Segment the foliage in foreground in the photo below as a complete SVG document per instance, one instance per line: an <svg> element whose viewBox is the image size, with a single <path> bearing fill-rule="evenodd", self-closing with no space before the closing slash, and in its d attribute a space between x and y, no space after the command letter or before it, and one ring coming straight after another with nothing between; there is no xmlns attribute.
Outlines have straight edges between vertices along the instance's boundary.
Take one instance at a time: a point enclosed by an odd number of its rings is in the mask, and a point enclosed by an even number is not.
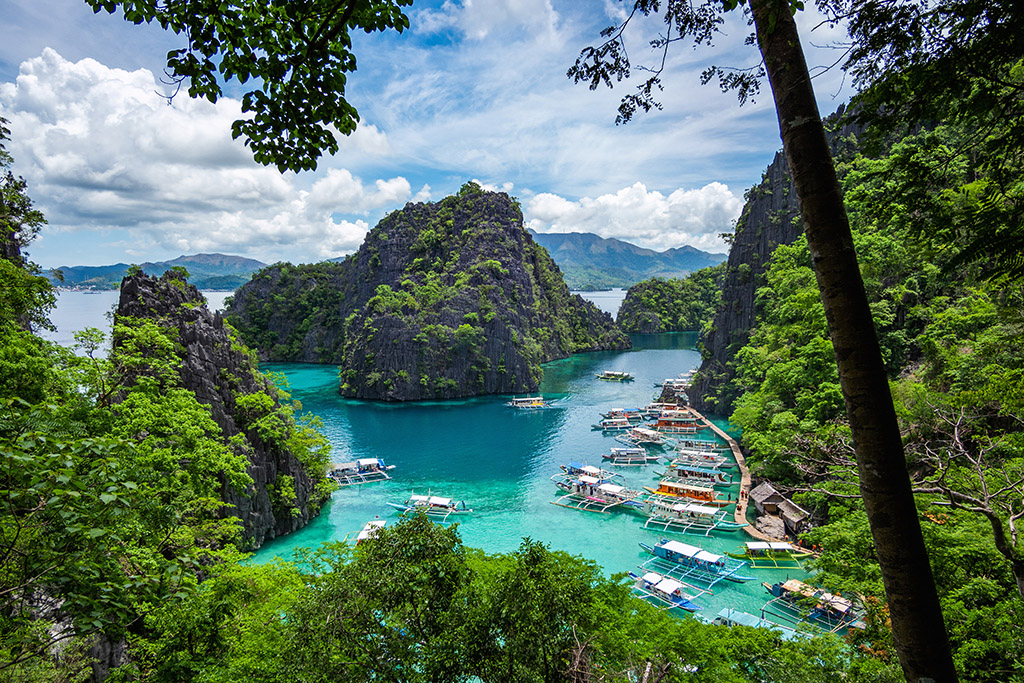
<svg viewBox="0 0 1024 683"><path fill-rule="evenodd" d="M457 532L417 516L389 527L357 548L334 543L307 557L304 570L294 565L250 566L226 565L185 600L154 608L145 615L149 634L132 641L139 658L118 674L125 680L180 681L440 681L636 681L645 673L664 681L827 681L842 677L851 681L898 680L898 672L849 648L835 636L787 642L771 631L742 627L728 628L675 618L630 596L627 586L603 576L597 565L527 539L512 553L492 555L463 547Z"/></svg>

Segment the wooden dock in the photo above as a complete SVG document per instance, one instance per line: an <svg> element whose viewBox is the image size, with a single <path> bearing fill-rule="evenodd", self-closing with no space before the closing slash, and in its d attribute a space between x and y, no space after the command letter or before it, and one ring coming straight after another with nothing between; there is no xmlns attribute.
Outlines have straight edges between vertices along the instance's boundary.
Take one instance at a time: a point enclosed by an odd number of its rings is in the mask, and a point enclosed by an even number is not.
<svg viewBox="0 0 1024 683"><path fill-rule="evenodd" d="M690 411L697 416L698 420L711 429L729 445L741 474L741 479L739 499L736 504L734 514L735 521L741 523L747 523L746 515L751 485L750 473L739 445L727 433L691 407ZM743 530L755 538L766 541L784 541L788 539L779 539L768 535L758 529L753 525L748 524Z"/></svg>

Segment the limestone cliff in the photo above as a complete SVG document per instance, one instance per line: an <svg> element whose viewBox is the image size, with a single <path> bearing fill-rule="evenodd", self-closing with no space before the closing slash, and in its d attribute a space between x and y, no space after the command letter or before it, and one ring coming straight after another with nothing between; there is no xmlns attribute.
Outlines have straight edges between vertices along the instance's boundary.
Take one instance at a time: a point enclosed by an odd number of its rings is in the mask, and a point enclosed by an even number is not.
<svg viewBox="0 0 1024 683"><path fill-rule="evenodd" d="M386 400L408 400L536 391L542 372L540 363L583 351L629 348L629 338L615 327L611 317L576 295L571 295L556 264L524 229L519 205L505 193L485 192L473 183L439 202L410 204L384 218L367 236L359 251L342 262L297 266L279 264L263 270L235 294L227 313L244 338L267 359L340 364L340 391L344 396Z"/></svg>
<svg viewBox="0 0 1024 683"><path fill-rule="evenodd" d="M180 386L194 393L198 401L208 407L226 442L237 435L244 435L244 449L249 461L247 472L254 482L245 491L237 491L222 481L222 500L229 504L223 514L240 518L243 526L244 546L250 549L259 548L265 541L301 528L317 514L328 493L323 471L310 471L296 456L289 443L297 428L288 410L282 408L277 389L259 370L252 354L234 339L233 332L220 315L209 312L203 295L193 286L186 283L178 272L169 271L157 279L138 272L126 276L122 282L116 316L119 321L128 318L153 320L177 340L174 351L180 362ZM284 431L272 436L257 427L257 412L276 415ZM288 489L287 500L281 500L282 489Z"/></svg>
<svg viewBox="0 0 1024 683"><path fill-rule="evenodd" d="M746 202L734 234L721 290L721 300L709 330L702 339L703 362L695 377L690 396L692 404L701 412L729 415L741 389L732 383L735 373L735 353L747 343L757 312L755 297L757 288L761 287L769 259L777 246L791 243L801 235L803 230L796 193L784 155L780 151L764 173L761 183L749 190L745 196ZM861 127L844 123L843 108L826 120L826 129L834 158L840 161L854 156Z"/></svg>

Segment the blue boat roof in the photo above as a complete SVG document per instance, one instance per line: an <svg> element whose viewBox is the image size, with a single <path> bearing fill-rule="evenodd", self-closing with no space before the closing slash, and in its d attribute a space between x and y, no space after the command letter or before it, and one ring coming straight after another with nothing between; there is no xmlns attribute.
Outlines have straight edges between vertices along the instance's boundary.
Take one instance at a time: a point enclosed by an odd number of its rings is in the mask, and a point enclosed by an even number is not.
<svg viewBox="0 0 1024 683"><path fill-rule="evenodd" d="M786 640L791 640L799 634L793 629L747 613L728 608L724 608L718 613L717 617L730 624L736 624L758 628L766 628L774 630L780 633L781 637Z"/></svg>

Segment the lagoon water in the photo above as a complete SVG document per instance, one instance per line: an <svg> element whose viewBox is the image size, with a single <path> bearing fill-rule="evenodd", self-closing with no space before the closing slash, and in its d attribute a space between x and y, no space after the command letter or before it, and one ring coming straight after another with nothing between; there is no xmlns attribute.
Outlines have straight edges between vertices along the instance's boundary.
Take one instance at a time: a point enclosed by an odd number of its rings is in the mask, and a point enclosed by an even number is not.
<svg viewBox="0 0 1024 683"><path fill-rule="evenodd" d="M539 411L516 411L503 405L508 397L490 396L456 401L385 404L345 400L337 394L336 367L298 364L267 364L264 369L284 374L304 411L320 416L337 462L363 457L380 457L395 467L392 480L337 489L319 517L300 531L266 544L249 561L294 560L296 550L353 537L366 521L377 516L392 522L399 516L386 502L404 502L411 493L441 495L465 501L475 512L460 518L459 530L465 544L493 552L513 551L525 536L594 561L609 575L629 571L648 558L637 543L654 543L667 534L643 530L640 516L624 512L604 514L577 511L550 504L561 494L550 479L569 460L601 465L601 455L618 442L590 426L609 408L642 406L653 399L655 383L698 365L695 333L635 335L631 351L588 353L547 364L540 392L558 407ZM88 326L110 328L103 315L116 304L117 292L64 292L51 318L59 330L50 337L63 344L72 344L74 331ZM757 614L768 597L760 584L803 575L799 570L748 570L757 579L743 584L720 582L711 593L695 600L710 618L726 606ZM749 537L741 532L717 532L710 537L670 533L670 537L720 553L734 550ZM655 485L658 465L619 468L631 488ZM637 376L631 384L596 380L597 371L624 370ZM584 293L585 297L605 298L596 304L611 312L622 301L606 292ZM218 309L229 292L205 293L212 306Z"/></svg>
<svg viewBox="0 0 1024 683"><path fill-rule="evenodd" d="M538 411L518 411L504 406L507 397L488 396L466 400L404 404L384 404L344 400L337 393L336 368L295 364L268 364L265 369L283 373L304 410L322 417L337 461L376 456L395 466L392 480L340 488L319 517L301 531L268 543L253 556L255 563L294 558L295 549L314 547L324 542L353 538L366 521L378 516L393 523L399 514L386 503L405 501L411 493L439 495L465 501L475 512L459 517L459 530L465 544L492 552L513 551L525 536L597 562L608 575L633 570L648 557L637 543L653 544L667 534L642 529L643 517L626 512L602 513L577 511L551 504L561 494L551 480L563 464L576 460L600 466L602 454L618 444L612 436L590 428L608 408L641 406L653 399L654 383L694 367L700 362L693 333L634 336L632 351L588 353L547 364L540 392L557 407ZM741 584L724 581L716 585L713 593L695 600L711 618L724 606L757 614L768 597L760 583L804 575L798 570L748 570L756 580ZM717 552L732 551L750 537L741 532L717 532L710 537L669 533L670 537ZM631 488L656 485L658 465L619 468ZM632 383L602 382L594 374L606 369L628 371L637 377Z"/></svg>

